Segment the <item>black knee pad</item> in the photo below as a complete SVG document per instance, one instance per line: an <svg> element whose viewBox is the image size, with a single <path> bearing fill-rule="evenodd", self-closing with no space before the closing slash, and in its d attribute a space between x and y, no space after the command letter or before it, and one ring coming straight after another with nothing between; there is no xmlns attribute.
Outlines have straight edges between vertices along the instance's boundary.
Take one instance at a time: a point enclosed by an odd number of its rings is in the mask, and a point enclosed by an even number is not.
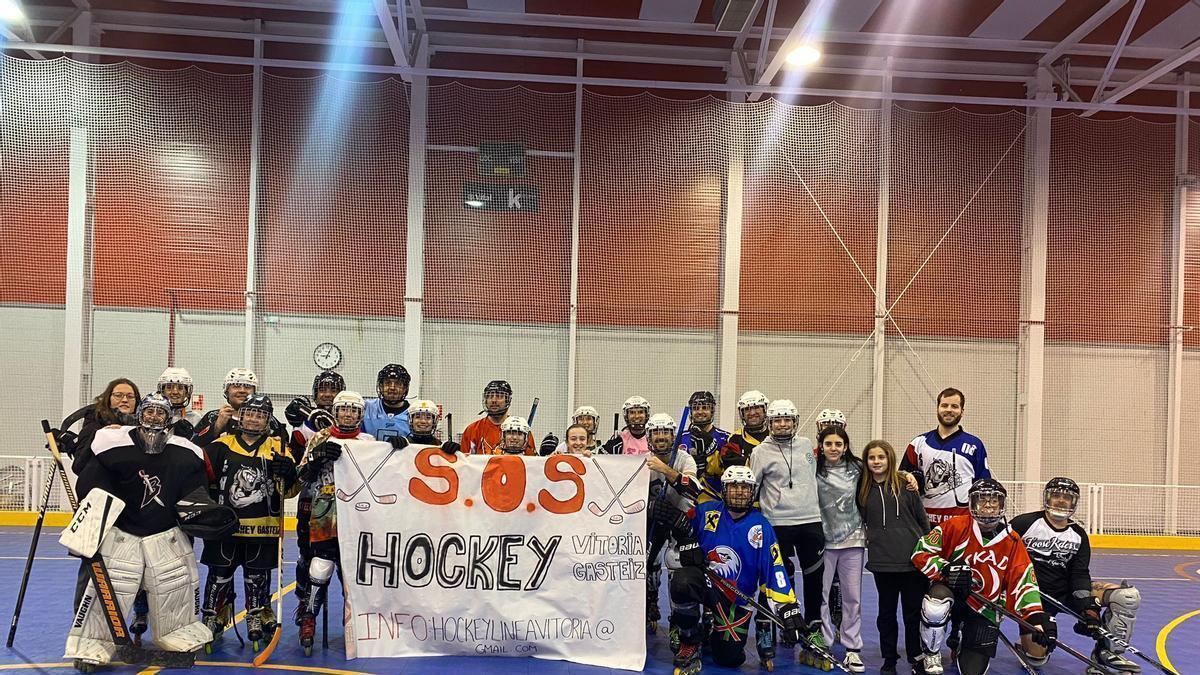
<svg viewBox="0 0 1200 675"><path fill-rule="evenodd" d="M985 675L989 668L991 658L994 656L994 649L991 655L972 649L964 648L958 652L957 659L957 663L960 675Z"/></svg>
<svg viewBox="0 0 1200 675"><path fill-rule="evenodd" d="M977 652L990 659L995 657L999 632L999 627L984 619L973 617L964 621L961 628L961 644L963 649Z"/></svg>
<svg viewBox="0 0 1200 675"><path fill-rule="evenodd" d="M707 587L704 571L699 567L686 566L669 575L669 582L670 598L674 604L682 604L699 603L703 601Z"/></svg>

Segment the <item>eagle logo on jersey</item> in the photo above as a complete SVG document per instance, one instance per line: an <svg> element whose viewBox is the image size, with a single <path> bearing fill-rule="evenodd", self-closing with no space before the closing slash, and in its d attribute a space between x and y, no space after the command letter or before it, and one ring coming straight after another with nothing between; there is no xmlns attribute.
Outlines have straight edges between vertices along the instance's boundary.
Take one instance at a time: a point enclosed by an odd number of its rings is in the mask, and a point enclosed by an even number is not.
<svg viewBox="0 0 1200 675"><path fill-rule="evenodd" d="M144 497L140 508L145 508L149 503L154 502L161 506L165 506L163 502L158 498L161 493L161 481L158 477L149 475L143 470L139 470L139 475L142 479L144 483Z"/></svg>
<svg viewBox="0 0 1200 675"><path fill-rule="evenodd" d="M239 467L232 478L228 491L230 505L236 508L240 508L263 501L267 498L266 482L262 471L254 467L244 465Z"/></svg>
<svg viewBox="0 0 1200 675"><path fill-rule="evenodd" d="M728 546L723 545L719 545L707 554L707 560L709 564L709 568L723 578L728 579L737 579L739 575L741 566L741 562L736 552Z"/></svg>

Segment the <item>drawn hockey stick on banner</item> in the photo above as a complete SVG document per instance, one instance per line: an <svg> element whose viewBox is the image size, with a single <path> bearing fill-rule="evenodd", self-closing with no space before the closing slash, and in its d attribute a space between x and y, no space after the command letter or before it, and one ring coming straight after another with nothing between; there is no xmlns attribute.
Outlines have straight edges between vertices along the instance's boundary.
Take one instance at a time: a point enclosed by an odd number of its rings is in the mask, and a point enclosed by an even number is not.
<svg viewBox="0 0 1200 675"><path fill-rule="evenodd" d="M1101 625L1095 627L1101 637L1111 642L1122 649L1126 650L1148 662L1167 675L1179 675L1177 673L1156 660L1145 654L1127 641L1118 637ZM1061 610L1079 621L1084 623L1084 618L1078 613L1052 596L1042 592L1041 597L1057 607Z"/></svg>
<svg viewBox="0 0 1200 675"><path fill-rule="evenodd" d="M620 490L614 490L611 483L598 462L593 457L593 463L601 474L609 488L613 493L613 498L607 506L601 508L597 502L593 501L588 504L588 510L596 516L603 516L618 502L621 496L631 484L646 463L644 458ZM622 504L622 510L627 514L636 513L646 508L645 500L639 500L628 507Z"/></svg>
<svg viewBox="0 0 1200 675"><path fill-rule="evenodd" d="M370 482L390 459L398 449L392 448L387 455L377 466L369 476L365 476L352 452L347 449L346 454L354 465L363 480L362 484L352 493L348 494L338 488L337 496L340 500L349 502L365 488L366 488L377 504L395 504L398 496L394 493L377 495L370 486Z"/></svg>

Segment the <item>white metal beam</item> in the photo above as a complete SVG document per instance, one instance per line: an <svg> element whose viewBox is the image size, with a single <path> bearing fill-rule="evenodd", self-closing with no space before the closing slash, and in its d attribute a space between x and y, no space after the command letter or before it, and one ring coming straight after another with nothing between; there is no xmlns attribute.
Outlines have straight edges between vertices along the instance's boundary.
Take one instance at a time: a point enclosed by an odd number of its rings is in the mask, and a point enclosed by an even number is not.
<svg viewBox="0 0 1200 675"><path fill-rule="evenodd" d="M1107 4L1086 20L1064 39L1048 51L1039 61L1039 65L1051 65L1061 57L1071 50L1097 27L1124 6L1130 0L1110 0Z"/></svg>
<svg viewBox="0 0 1200 675"><path fill-rule="evenodd" d="M425 207L426 150L428 136L428 78L424 75L414 74L409 85L409 136L407 202L405 289L404 308L404 363L412 376L410 391L420 395L423 376L423 356L422 351L424 279ZM424 68L428 63L428 46L426 37L422 35L413 64Z"/></svg>
<svg viewBox="0 0 1200 675"><path fill-rule="evenodd" d="M258 233L259 193L263 104L263 66L255 66L252 73L251 127L249 143L249 181L245 287L244 296L244 326L243 365L261 373L261 368L257 360L257 331ZM261 58L263 46L261 41L255 41L255 57Z"/></svg>
<svg viewBox="0 0 1200 675"><path fill-rule="evenodd" d="M727 144L728 163L725 184L725 211L722 226L722 247L723 255L721 271L722 283L721 307L719 323L719 338L718 377L717 386L719 410L713 412L719 415L718 421L728 429L737 428L736 415L740 297L740 276L742 247L745 162L745 146L742 135L743 125L735 122L728 131Z"/></svg>
<svg viewBox="0 0 1200 675"><path fill-rule="evenodd" d="M582 156L582 115L584 91L582 84L576 84L575 91L573 129L571 221L569 310L568 321L568 349L566 410L572 415L576 405L577 370L578 352L578 306L580 251ZM576 75L582 78L584 65L583 59L577 59L576 64Z"/></svg>
<svg viewBox="0 0 1200 675"><path fill-rule="evenodd" d="M397 28L397 23L392 10L387 0L373 0L373 5L381 25L382 30L395 64L402 67L410 66L408 59L408 46L402 41ZM402 7L405 0L399 0Z"/></svg>
<svg viewBox="0 0 1200 675"><path fill-rule="evenodd" d="M1124 83L1102 99L1102 103L1115 103L1147 84L1172 71L1186 63L1200 56L1200 37L1171 58L1165 59L1145 71L1140 75Z"/></svg>
<svg viewBox="0 0 1200 675"><path fill-rule="evenodd" d="M1120 36L1107 63L1099 83L1093 93L1092 102L1100 100L1104 90L1121 55L1128 41L1129 36L1137 21L1145 4L1145 0L1136 0Z"/></svg>
<svg viewBox="0 0 1200 675"><path fill-rule="evenodd" d="M769 63L762 71L755 74L755 83L759 85L769 84L785 63L789 51L800 45L809 38L818 19L827 13L829 8L832 4L832 0L811 0L808 4ZM753 93L748 97L748 101L757 101L762 95L757 93Z"/></svg>
<svg viewBox="0 0 1200 675"><path fill-rule="evenodd" d="M750 12L746 23L736 36L734 41L733 50L738 51L742 49L746 40L754 26L762 5L763 0L754 0L754 4Z"/></svg>
<svg viewBox="0 0 1200 675"><path fill-rule="evenodd" d="M1182 393L1186 279L1188 186L1183 180L1189 172L1189 118L1182 114L1175 117L1174 205L1171 215L1172 248L1171 257L1172 284L1171 291L1171 323L1168 346L1167 435L1164 483L1168 486L1166 534L1176 534L1178 527L1178 490L1172 487L1180 484L1180 465ZM1177 94L1177 105L1182 111L1188 107L1188 94L1182 91ZM1178 77L1186 84L1187 73Z"/></svg>
<svg viewBox="0 0 1200 675"><path fill-rule="evenodd" d="M426 20L426 15L425 10L422 4L422 0L408 0L410 7L415 29L420 33L424 33L428 32ZM401 3L405 0L399 0Z"/></svg>
<svg viewBox="0 0 1200 675"><path fill-rule="evenodd" d="M884 416L886 357L886 331L888 314L887 299L888 255L888 235L890 219L890 169L893 102L888 96L881 99L880 142L877 205L876 256L873 341L873 373L871 419L872 438L884 438L883 422ZM891 93L893 80L890 74L885 74L882 88L886 95Z"/></svg>
<svg viewBox="0 0 1200 675"><path fill-rule="evenodd" d="M757 74L762 72L766 63L766 57L769 47L771 41L769 37L773 30L778 0L769 0L763 31L760 37L759 45L753 73Z"/></svg>

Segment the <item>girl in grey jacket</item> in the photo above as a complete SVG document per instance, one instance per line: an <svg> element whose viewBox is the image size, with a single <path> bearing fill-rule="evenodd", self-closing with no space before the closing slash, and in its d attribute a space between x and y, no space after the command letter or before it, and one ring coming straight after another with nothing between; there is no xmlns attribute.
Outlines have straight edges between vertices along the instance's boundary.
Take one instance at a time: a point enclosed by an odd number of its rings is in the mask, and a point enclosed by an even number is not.
<svg viewBox="0 0 1200 675"><path fill-rule="evenodd" d="M840 641L846 648L844 667L852 673L862 673L866 671L861 656L862 646L860 608L862 569L866 541L861 514L857 506L857 497L864 474L863 462L852 453L848 434L842 426L828 426L818 434L818 453L816 475L825 541L822 614L824 638L831 646L839 631L833 624L829 603L831 586L835 573L840 580L842 615L840 625Z"/></svg>
<svg viewBox="0 0 1200 675"><path fill-rule="evenodd" d="M927 578L911 563L911 556L918 539L931 529L918 493L907 488L905 484L913 482L913 477L899 473L895 449L886 441L873 439L864 450L867 478L860 486L857 502L862 513L867 543L867 569L872 572L879 596L879 614L876 622L884 661L881 675L896 674L898 625L896 615L898 599L901 606L905 625L905 649L909 662L913 663L922 653L919 630L922 599L927 589Z"/></svg>

